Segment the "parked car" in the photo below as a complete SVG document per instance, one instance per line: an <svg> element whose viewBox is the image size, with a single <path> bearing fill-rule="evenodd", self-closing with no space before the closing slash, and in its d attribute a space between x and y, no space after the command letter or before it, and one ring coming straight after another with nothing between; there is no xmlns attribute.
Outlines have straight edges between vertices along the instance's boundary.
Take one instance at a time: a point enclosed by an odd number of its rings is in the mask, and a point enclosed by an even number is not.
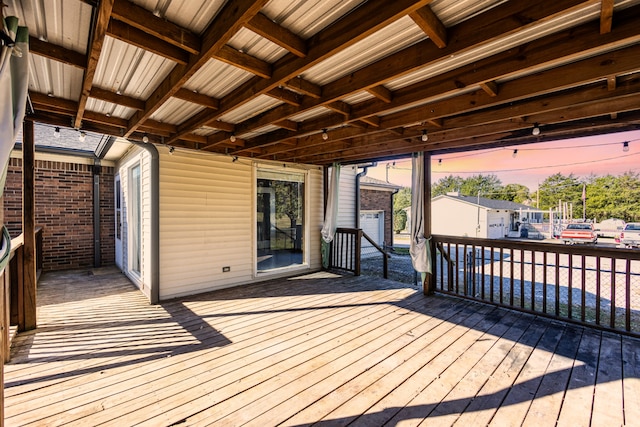
<svg viewBox="0 0 640 427"><path fill-rule="evenodd" d="M597 235L592 223L569 223L561 233L560 238L565 244L588 243L597 243Z"/></svg>
<svg viewBox="0 0 640 427"><path fill-rule="evenodd" d="M640 223L634 222L636 223L627 223L622 231L620 235L620 242L623 247L640 247Z"/></svg>

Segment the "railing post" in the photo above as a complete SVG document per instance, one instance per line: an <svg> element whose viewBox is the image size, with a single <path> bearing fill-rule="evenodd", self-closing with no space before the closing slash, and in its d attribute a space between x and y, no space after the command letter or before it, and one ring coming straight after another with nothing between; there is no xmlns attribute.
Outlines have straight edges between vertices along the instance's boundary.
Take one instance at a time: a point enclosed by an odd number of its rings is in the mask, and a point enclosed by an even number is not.
<svg viewBox="0 0 640 427"><path fill-rule="evenodd" d="M355 248L354 253L355 257L354 274L358 277L361 273L361 251L362 243L361 243L363 232L360 228L356 230Z"/></svg>

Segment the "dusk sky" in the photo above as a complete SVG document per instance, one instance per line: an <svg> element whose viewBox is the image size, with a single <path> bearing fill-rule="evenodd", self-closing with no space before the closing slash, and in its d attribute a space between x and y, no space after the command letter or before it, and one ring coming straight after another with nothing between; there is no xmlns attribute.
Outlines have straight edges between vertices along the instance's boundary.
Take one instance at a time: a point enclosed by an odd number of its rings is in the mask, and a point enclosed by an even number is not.
<svg viewBox="0 0 640 427"><path fill-rule="evenodd" d="M600 176L609 174L618 175L628 171L640 172L640 130L613 134L534 144L522 145L516 147L474 151L432 157L432 183L436 182L440 179L449 175L466 177L474 174L495 175L501 180L503 185L514 183L526 185L530 191L536 191L538 187L548 176L558 173L566 175L573 173L575 177L582 178L594 174ZM383 180L387 180L387 172L389 182L407 187L411 185L411 159L397 161L388 167L386 162L379 163L377 167L369 169L368 176ZM629 150L625 153L622 146L625 141L629 142ZM514 149L518 149L517 156L513 156Z"/></svg>

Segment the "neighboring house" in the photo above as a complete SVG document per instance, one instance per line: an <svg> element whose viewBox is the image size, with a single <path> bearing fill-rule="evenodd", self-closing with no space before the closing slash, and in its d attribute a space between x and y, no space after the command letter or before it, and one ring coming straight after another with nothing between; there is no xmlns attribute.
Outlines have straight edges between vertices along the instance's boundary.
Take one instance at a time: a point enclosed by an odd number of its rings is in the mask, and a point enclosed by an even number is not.
<svg viewBox="0 0 640 427"><path fill-rule="evenodd" d="M379 245L393 246L393 196L403 187L363 175L360 179L360 227Z"/></svg>
<svg viewBox="0 0 640 427"><path fill-rule="evenodd" d="M452 194L438 196L432 199L431 211L432 215L432 234L486 238L520 237L520 224L541 222L544 212L533 209L529 206L508 201L471 196L461 196Z"/></svg>

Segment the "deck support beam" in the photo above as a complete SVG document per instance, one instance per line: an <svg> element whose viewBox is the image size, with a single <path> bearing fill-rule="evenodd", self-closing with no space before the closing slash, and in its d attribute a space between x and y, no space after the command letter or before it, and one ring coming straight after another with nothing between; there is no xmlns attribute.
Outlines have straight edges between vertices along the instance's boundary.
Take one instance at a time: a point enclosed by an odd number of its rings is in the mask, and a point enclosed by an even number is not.
<svg viewBox="0 0 640 427"><path fill-rule="evenodd" d="M37 325L36 310L37 305L36 300L36 258L35 219L35 156L34 123L31 121L25 121L23 127L22 163L23 185L23 234L24 238L23 257L24 305L24 323L22 331L26 331L36 329Z"/></svg>

